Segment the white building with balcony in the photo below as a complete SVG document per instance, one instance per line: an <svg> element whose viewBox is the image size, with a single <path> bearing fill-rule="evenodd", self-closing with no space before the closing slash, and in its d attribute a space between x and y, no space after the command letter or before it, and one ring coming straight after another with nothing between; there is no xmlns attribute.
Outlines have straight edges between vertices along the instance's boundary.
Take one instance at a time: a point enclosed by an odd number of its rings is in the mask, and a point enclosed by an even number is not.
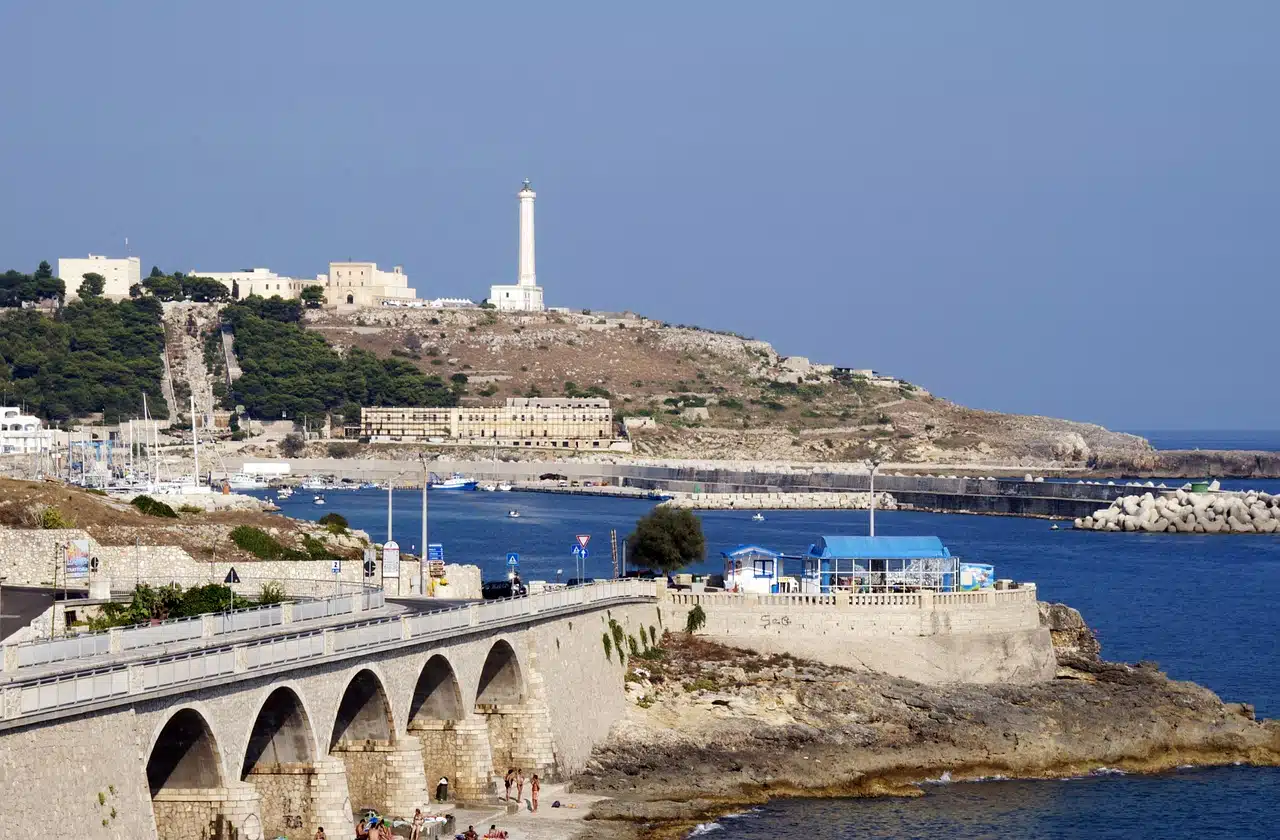
<svg viewBox="0 0 1280 840"><path fill-rule="evenodd" d="M15 454L46 452L51 449L53 432L44 428L41 420L35 416L23 414L20 408L0 406L0 454Z"/></svg>
<svg viewBox="0 0 1280 840"><path fill-rule="evenodd" d="M255 294L267 298L277 295L285 299L294 299L299 298L304 287L316 285L325 286L321 281L281 276L267 268L254 268L250 270L230 272L208 272L192 269L187 276L209 278L223 284L231 295L241 300Z"/></svg>

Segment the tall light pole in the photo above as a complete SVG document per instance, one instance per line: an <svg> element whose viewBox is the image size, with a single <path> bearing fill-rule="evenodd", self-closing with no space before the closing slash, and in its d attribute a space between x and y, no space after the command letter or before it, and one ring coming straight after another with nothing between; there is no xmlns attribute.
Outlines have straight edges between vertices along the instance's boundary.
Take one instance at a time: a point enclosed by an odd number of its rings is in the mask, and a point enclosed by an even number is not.
<svg viewBox="0 0 1280 840"><path fill-rule="evenodd" d="M867 460L869 468L869 494L870 498L869 511L869 516L870 536L875 537L875 518L874 518L876 503L874 484L875 471L883 461L872 459Z"/></svg>
<svg viewBox="0 0 1280 840"><path fill-rule="evenodd" d="M430 475L426 467L426 455L419 455L422 465L422 547L417 555L417 594L426 595L426 581L429 577L426 573L426 566L430 560L428 548L426 548L426 485L430 484Z"/></svg>
<svg viewBox="0 0 1280 840"><path fill-rule="evenodd" d="M406 470L398 474L388 481L387 520L387 542L393 542L392 516L393 508L392 495L395 481L405 474Z"/></svg>

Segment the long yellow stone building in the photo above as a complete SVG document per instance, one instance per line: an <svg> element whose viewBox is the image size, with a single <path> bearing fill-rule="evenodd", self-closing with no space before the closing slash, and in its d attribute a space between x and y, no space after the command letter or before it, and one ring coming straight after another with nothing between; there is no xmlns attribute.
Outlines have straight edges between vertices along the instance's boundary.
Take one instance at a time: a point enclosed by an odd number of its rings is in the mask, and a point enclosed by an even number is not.
<svg viewBox="0 0 1280 840"><path fill-rule="evenodd" d="M613 413L608 400L601 398L508 398L503 406L477 406L446 408L417 407L370 407L361 409L360 436L375 442L422 442L484 444L503 446L580 449L611 449L626 448L625 442L615 440Z"/></svg>

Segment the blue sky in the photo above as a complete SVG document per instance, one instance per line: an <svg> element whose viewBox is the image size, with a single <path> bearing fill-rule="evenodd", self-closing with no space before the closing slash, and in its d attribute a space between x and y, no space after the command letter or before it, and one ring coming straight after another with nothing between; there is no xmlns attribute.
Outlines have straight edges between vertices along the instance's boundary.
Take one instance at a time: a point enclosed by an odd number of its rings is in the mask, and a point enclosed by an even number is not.
<svg viewBox="0 0 1280 840"><path fill-rule="evenodd" d="M1280 197L1279 3L1029 2L776 3L60 2L0 3L7 55L0 83L0 270L88 252L120 254L125 236L148 268L227 270L259 265L306 277L345 257L404 265L420 295L484 297L490 283L515 281L517 185L528 176L538 191L538 274L550 304L639 313L764 337L784 353L896 373L969 406L1087 419L1120 428L1275 428Z"/></svg>

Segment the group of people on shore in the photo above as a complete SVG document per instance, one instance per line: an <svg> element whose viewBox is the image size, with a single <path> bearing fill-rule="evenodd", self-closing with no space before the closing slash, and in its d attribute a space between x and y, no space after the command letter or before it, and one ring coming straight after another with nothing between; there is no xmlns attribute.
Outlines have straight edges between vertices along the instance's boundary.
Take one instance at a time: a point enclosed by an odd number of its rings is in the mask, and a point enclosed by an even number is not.
<svg viewBox="0 0 1280 840"><path fill-rule="evenodd" d="M526 780L522 768L509 768L504 777L505 796L504 801L511 801L512 786L517 788L516 802L523 802L523 793ZM538 809L538 802L541 786L539 776L535 772L530 779L531 793L531 811L536 813Z"/></svg>

